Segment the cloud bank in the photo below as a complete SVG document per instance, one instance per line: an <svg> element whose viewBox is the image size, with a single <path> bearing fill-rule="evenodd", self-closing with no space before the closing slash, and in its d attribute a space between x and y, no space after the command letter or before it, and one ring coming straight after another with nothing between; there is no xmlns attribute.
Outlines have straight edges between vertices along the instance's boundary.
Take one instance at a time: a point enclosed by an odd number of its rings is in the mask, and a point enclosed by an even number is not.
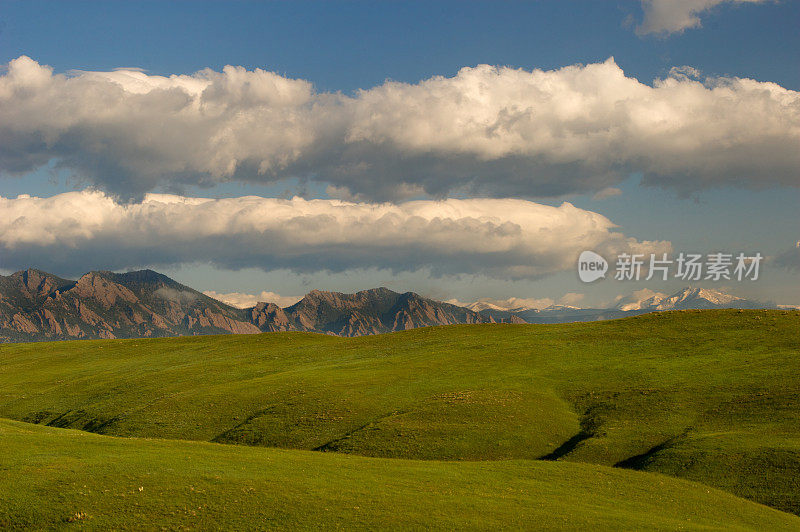
<svg viewBox="0 0 800 532"><path fill-rule="evenodd" d="M0 81L0 173L23 174L52 162L117 197L138 200L158 186L177 191L184 185L208 185L228 181L269 183L292 177L326 183L340 197L371 201L398 201L419 196L444 197L451 191L495 197L529 197L605 191L639 171L647 182L686 193L714 186L760 187L777 185L798 186L800 163L800 93L770 83L738 78L694 79L689 68L677 69L651 86L627 76L612 59L602 63L532 71L483 65L460 70L454 77L435 77L413 84L390 82L351 95L315 92L311 83L260 70L229 66L219 72L204 70L191 75L155 76L136 70L58 74L24 55L10 62Z"/></svg>
<svg viewBox="0 0 800 532"><path fill-rule="evenodd" d="M260 302L267 302L274 303L280 307L284 308L293 305L302 299L302 296L283 296L274 292L268 291L263 291L258 294L251 294L238 292L224 293L220 293L209 290L202 293L217 300L238 308L249 308L254 306Z"/></svg>
<svg viewBox="0 0 800 532"><path fill-rule="evenodd" d="M622 251L650 254L670 251L668 241L638 241L614 230L614 224L605 216L564 203L556 207L515 199L480 199L408 202L400 204L349 203L337 200L285 200L256 197L208 199L152 194L141 203L120 204L99 191L83 191L42 198L20 196L15 199L0 198L0 267L11 270L32 267L67 274L81 273L87 270L206 263L228 269L259 268L266 270L286 268L298 273L337 272L361 268L381 268L395 272L428 269L435 275L479 274L502 279L533 279L559 271L574 269L579 253L588 248L611 257Z"/></svg>
<svg viewBox="0 0 800 532"><path fill-rule="evenodd" d="M718 5L726 3L763 3L769 0L642 0L642 6L644 17L642 24L637 27L637 34L643 35L648 34L657 34L666 35L678 32L682 32L688 29L701 27L700 14L708 11Z"/></svg>

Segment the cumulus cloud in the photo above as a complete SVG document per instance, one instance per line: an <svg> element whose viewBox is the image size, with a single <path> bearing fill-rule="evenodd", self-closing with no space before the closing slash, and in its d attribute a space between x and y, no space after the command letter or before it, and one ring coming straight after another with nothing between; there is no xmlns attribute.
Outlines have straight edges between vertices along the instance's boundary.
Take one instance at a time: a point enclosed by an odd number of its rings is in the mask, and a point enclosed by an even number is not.
<svg viewBox="0 0 800 532"><path fill-rule="evenodd" d="M273 303L283 308L290 306L302 299L302 296L285 296L269 291L263 291L258 294L250 294L237 292L227 293L220 293L208 290L202 293L217 300L238 308L249 308L254 306L260 302L266 302Z"/></svg>
<svg viewBox="0 0 800 532"><path fill-rule="evenodd" d="M653 303L657 303L666 297L667 294L646 288L634 291L628 295L619 294L614 300L614 307L624 311L639 310Z"/></svg>
<svg viewBox="0 0 800 532"><path fill-rule="evenodd" d="M354 203L337 200L278 199L255 197L208 199L155 194L146 196L142 203L121 204L99 191L69 192L48 198L20 196L15 199L0 198L0 268L14 269L32 266L61 273L79 273L89 269L115 269L203 262L230 269L254 267L266 270L285 268L301 273L328 271L338 272L359 268L384 268L395 272L428 269L435 275L478 273L501 279L531 279L562 270L573 270L579 253L588 248L610 257L622 253L668 253L671 244L661 241L638 241L614 230L614 224L605 216L564 203L556 207L515 199L479 199L407 202L399 204Z"/></svg>
<svg viewBox="0 0 800 532"><path fill-rule="evenodd" d="M642 24L635 29L639 35L654 34L667 35L673 33L682 32L688 29L701 27L700 15L721 4L728 3L763 3L769 0L642 0L642 6L644 17Z"/></svg>
<svg viewBox="0 0 800 532"><path fill-rule="evenodd" d="M586 295L581 293L570 292L561 297L558 302L559 304L569 306L576 306L579 302L583 300Z"/></svg>
<svg viewBox="0 0 800 532"><path fill-rule="evenodd" d="M21 174L53 162L117 197L139 199L157 186L178 190L184 185L210 185L226 181L268 183L289 178L325 182L338 197L372 201L398 201L423 195L443 197L453 190L491 197L528 197L602 191L623 181L633 172L642 172L645 182L688 192L715 186L797 186L800 164L800 93L770 83L738 78L694 79L686 66L649 85L627 76L612 59L602 63L534 71L484 65L460 70L454 77L435 77L413 84L390 82L351 95L316 92L310 83L258 69L251 71L229 65L220 72L204 70L191 75L155 76L136 70L58 74L24 55L10 62L0 81L0 173Z"/></svg>

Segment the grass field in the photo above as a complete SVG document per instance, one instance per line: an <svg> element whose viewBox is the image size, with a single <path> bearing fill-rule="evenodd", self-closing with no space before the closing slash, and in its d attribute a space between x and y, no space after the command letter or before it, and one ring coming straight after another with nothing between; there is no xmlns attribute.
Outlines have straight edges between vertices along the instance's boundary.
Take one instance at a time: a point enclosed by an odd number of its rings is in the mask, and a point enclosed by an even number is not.
<svg viewBox="0 0 800 532"><path fill-rule="evenodd" d="M659 529L800 530L800 518L771 509L698 484L658 475L585 464L520 460L481 462L451 462L381 459L326 453L256 448L169 440L124 439L0 420L0 436L5 452L0 468L4 478L0 510L0 528L45 528L80 526L104 529L215 528L238 529L269 528L485 528Z"/></svg>
<svg viewBox="0 0 800 532"><path fill-rule="evenodd" d="M302 461L365 460L340 453L377 457L433 460L437 462L376 461L409 468L408 476L431 467L456 472L501 471L507 480L520 470L542 472L585 471L605 475L636 475L624 468L663 473L700 482L787 512L800 514L800 313L794 311L754 311L722 310L651 314L618 321L539 326L486 325L427 328L386 335L349 339L299 333L114 341L0 345L0 417L119 436L208 441L339 453L293 453L229 446L198 447L258 457L280 456L297 468ZM445 464L440 461L511 460L507 462ZM145 446L185 446L193 444L147 441ZM564 462L619 466L613 469ZM113 438L114 445L140 445Z"/></svg>

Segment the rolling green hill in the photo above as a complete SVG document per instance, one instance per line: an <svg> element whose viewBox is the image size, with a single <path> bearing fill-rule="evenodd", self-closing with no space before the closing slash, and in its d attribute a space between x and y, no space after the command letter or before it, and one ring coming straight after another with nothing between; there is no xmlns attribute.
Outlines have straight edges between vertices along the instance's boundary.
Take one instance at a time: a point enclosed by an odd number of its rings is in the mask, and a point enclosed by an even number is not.
<svg viewBox="0 0 800 532"><path fill-rule="evenodd" d="M119 436L195 440L347 453L377 457L436 460L550 459L660 472L695 480L788 512L800 512L800 312L714 310L651 314L618 321L556 325L469 325L420 329L393 334L350 339L300 333L5 345L0 347L0 417Z"/></svg>
<svg viewBox="0 0 800 532"><path fill-rule="evenodd" d="M124 439L0 420L0 439L4 451L0 469L4 497L0 498L0 528L54 528L70 525L106 529L220 528L235 529L441 528L446 529L552 528L635 530L800 530L800 519L702 485L658 475L585 464L534 461L452 462L378 459L327 453L256 448L169 440Z"/></svg>

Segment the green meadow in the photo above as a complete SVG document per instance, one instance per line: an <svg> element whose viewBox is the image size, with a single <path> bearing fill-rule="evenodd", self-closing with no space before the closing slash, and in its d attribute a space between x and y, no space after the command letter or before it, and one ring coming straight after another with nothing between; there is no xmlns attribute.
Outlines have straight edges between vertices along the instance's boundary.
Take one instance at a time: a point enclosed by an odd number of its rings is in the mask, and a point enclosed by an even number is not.
<svg viewBox="0 0 800 532"><path fill-rule="evenodd" d="M379 336L344 338L298 333L0 345L0 418L0 444L0 526L40 527L83 525L103 528L196 527L443 527L630 528L799 529L800 493L800 311L709 310L651 314L615 321L553 325L472 325L426 328Z"/></svg>
<svg viewBox="0 0 800 532"><path fill-rule="evenodd" d="M268 449L171 440L122 439L2 420L0 430L6 457L2 464L4 496L0 499L0 528L94 527L103 529L218 528L235 529L274 528L438 528L449 529L474 528L556 528L655 529L798 530L800 518L698 484L664 476L588 464L519 460L456 462L384 459L305 451Z"/></svg>

